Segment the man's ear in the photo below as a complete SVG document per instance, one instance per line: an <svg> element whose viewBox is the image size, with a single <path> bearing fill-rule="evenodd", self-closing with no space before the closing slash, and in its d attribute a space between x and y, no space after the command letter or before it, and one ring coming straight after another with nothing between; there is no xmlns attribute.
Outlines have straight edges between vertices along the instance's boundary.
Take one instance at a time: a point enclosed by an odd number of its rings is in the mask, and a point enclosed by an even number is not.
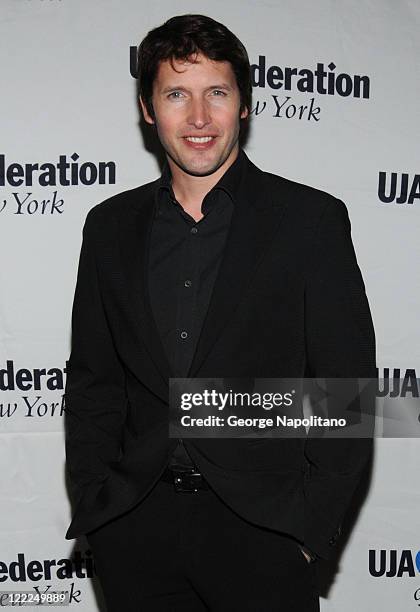
<svg viewBox="0 0 420 612"><path fill-rule="evenodd" d="M245 107L242 111L240 115L240 119L244 119L249 116L249 111L247 107Z"/></svg>
<svg viewBox="0 0 420 612"><path fill-rule="evenodd" d="M143 116L145 120L148 124L154 124L155 122L154 118L151 116L141 96L139 96L139 101L143 115Z"/></svg>

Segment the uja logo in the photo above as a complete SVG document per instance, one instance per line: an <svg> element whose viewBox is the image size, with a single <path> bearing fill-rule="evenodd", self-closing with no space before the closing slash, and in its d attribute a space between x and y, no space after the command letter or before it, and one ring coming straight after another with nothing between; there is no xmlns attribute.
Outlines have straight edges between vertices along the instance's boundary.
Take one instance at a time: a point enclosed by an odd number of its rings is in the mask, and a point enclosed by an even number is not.
<svg viewBox="0 0 420 612"><path fill-rule="evenodd" d="M379 171L378 192L378 196L381 202L387 203L408 204L413 204L415 199L420 199L420 174L415 174L412 178L406 173L399 174L395 172L388 173L383 171Z"/></svg>
<svg viewBox="0 0 420 612"><path fill-rule="evenodd" d="M369 549L369 573L374 577L415 577L420 571L420 550L416 552L406 549L399 551L395 549L380 549L382 550Z"/></svg>
<svg viewBox="0 0 420 612"><path fill-rule="evenodd" d="M377 397L384 397L388 396L392 398L399 397L405 398L405 397L409 396L417 398L420 396L419 386L419 382L416 376L416 369L407 369L403 372L398 367L390 371L390 368L384 368L382 372L378 368L378 380Z"/></svg>

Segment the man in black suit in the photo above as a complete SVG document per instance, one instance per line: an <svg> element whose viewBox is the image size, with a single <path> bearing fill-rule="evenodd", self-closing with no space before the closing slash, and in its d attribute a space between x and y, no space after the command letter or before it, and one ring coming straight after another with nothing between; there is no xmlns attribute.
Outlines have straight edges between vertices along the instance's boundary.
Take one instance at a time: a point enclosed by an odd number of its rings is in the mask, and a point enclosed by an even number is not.
<svg viewBox="0 0 420 612"><path fill-rule="evenodd" d="M110 612L147 610L314 611L320 608L313 571L317 557L328 559L339 535L341 522L372 451L370 439L170 439L168 435L168 387L170 377L223 378L375 377L375 336L362 278L355 256L346 206L331 195L257 169L238 145L241 124L247 121L251 107L250 61L241 42L223 25L199 14L175 17L150 32L139 47L140 103L145 121L156 129L167 160L160 179L112 197L90 210L85 221L72 318L72 345L66 384L66 456L75 508L67 540L86 533Z"/></svg>

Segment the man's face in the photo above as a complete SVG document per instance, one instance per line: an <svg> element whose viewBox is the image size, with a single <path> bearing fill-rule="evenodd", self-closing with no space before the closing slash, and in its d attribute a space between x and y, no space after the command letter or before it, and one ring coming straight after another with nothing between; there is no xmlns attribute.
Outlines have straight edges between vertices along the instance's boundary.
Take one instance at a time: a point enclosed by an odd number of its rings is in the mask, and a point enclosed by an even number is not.
<svg viewBox="0 0 420 612"><path fill-rule="evenodd" d="M200 54L194 64L183 60L174 60L175 71L169 60L161 62L153 86L153 94L152 101L155 114L154 120L148 113L142 101L141 103L145 120L149 123L155 123L160 141L166 152L171 165L171 160L183 171L189 175L200 176L210 175L224 165L228 168L237 155L240 124L240 117L245 118L249 112L245 109L239 116L240 102L240 94L230 62L213 61Z"/></svg>

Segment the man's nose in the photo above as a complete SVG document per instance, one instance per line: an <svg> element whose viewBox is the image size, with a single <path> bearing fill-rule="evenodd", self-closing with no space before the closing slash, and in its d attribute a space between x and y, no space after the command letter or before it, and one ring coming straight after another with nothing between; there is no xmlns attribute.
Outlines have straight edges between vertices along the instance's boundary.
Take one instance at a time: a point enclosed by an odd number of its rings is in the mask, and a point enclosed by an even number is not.
<svg viewBox="0 0 420 612"><path fill-rule="evenodd" d="M201 99L194 99L196 100L191 100L187 122L192 125L198 129L200 129L209 124L211 120L208 105L206 101Z"/></svg>

